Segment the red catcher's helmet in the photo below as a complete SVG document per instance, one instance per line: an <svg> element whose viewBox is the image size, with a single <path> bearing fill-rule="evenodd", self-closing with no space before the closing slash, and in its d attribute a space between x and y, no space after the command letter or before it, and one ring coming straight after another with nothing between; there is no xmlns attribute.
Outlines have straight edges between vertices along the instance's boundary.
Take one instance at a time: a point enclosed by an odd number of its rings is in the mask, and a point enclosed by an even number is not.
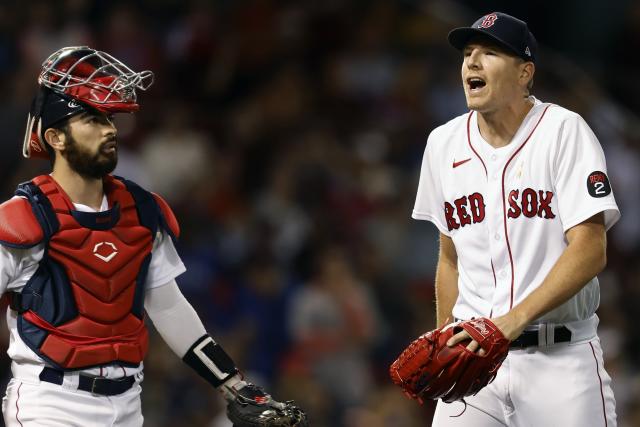
<svg viewBox="0 0 640 427"><path fill-rule="evenodd" d="M136 72L109 54L84 46L62 48L51 55L43 62L38 81L41 91L34 101L28 118L23 147L23 156L49 158L42 136L47 128L59 121L86 110L96 110L105 114L111 114L119 112L136 112L139 108L137 101L136 89L147 90L153 82L153 74L150 70ZM53 97L59 102L54 102ZM68 110L64 106L68 104Z"/></svg>

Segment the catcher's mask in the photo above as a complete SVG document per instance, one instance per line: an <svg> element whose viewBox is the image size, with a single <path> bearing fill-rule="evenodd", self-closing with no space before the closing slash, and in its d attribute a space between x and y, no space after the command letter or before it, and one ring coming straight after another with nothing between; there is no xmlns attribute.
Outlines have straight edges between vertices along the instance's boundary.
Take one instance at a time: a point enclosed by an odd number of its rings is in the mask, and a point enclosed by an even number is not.
<svg viewBox="0 0 640 427"><path fill-rule="evenodd" d="M32 104L28 117L23 146L23 155L28 158L32 157L49 158L43 135L48 128L76 114L84 112L98 112L104 114L111 114L119 112L136 112L139 108L135 89L147 90L153 82L153 72L146 70L137 73L109 54L84 46L62 48L51 55L43 62L38 81L40 89Z"/></svg>

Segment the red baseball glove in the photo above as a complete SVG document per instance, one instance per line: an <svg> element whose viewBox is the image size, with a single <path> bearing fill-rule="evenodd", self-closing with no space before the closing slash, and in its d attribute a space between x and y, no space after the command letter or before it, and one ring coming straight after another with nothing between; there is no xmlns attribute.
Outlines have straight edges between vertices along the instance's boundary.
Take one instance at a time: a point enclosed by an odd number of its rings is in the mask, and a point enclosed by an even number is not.
<svg viewBox="0 0 640 427"><path fill-rule="evenodd" d="M467 396L473 395L494 380L498 370L508 353L510 342L488 318L478 318L447 326L429 332L419 337L410 344L390 367L390 375L395 384L401 387L408 396L422 403L423 399L440 399L448 403L462 399ZM463 329L487 352L482 356L470 351L466 347L470 341L466 340L450 347L445 344L450 338Z"/></svg>

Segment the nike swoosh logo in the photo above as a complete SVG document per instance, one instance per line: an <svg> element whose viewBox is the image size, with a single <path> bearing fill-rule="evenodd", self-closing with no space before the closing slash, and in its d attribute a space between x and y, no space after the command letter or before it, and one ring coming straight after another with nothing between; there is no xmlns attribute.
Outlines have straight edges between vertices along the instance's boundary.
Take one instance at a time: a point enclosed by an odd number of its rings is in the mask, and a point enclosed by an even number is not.
<svg viewBox="0 0 640 427"><path fill-rule="evenodd" d="M453 164L453 168L455 168L471 160L471 158L470 158L457 162L454 161Z"/></svg>

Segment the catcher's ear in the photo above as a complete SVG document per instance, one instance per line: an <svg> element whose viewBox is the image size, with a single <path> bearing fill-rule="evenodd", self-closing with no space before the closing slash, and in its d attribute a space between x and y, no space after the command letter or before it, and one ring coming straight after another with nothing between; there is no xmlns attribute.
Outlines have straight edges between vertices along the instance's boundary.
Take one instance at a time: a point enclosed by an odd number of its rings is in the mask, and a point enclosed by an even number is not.
<svg viewBox="0 0 640 427"><path fill-rule="evenodd" d="M53 128L48 128L44 134L45 142L55 149L60 150L64 150L65 137L64 133L58 130Z"/></svg>

